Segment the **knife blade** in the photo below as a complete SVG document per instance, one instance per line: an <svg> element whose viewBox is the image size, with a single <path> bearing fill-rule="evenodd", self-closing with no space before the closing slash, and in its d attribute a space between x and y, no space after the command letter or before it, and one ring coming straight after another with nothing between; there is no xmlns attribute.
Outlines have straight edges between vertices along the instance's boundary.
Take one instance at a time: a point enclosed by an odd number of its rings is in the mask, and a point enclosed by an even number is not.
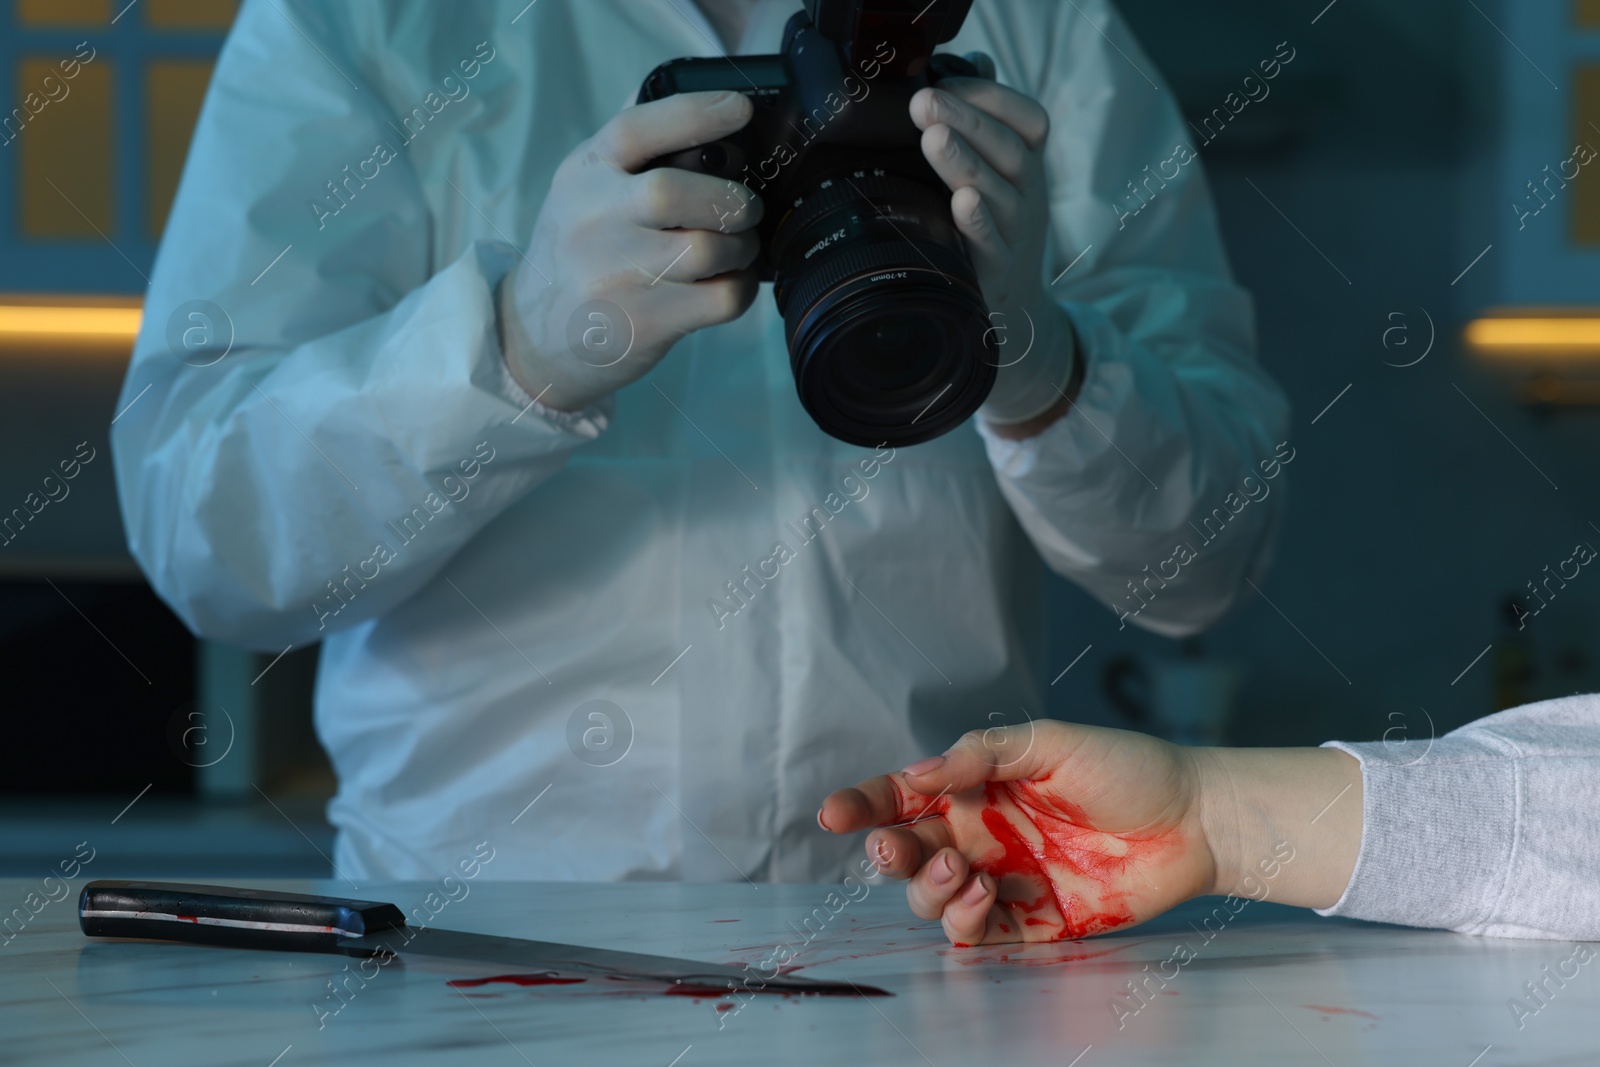
<svg viewBox="0 0 1600 1067"><path fill-rule="evenodd" d="M616 950L408 925L402 912L391 903L223 886L98 879L85 885L79 895L79 925L86 936L190 942L223 946L368 955L409 953L661 983L670 987L704 987L707 993L748 991L840 995L889 995L884 990L854 983L780 974L769 978L748 968Z"/></svg>

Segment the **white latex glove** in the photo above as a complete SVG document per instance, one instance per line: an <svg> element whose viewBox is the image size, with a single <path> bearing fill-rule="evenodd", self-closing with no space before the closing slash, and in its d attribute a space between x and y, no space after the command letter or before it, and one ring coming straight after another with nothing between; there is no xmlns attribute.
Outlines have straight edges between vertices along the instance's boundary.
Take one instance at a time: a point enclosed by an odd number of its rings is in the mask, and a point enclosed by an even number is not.
<svg viewBox="0 0 1600 1067"><path fill-rule="evenodd" d="M1046 293L1042 282L1043 258L1050 219L1043 151L1051 129L1048 112L1034 99L988 79L946 78L937 88L923 89L911 100L911 116L922 133L922 153L952 191L952 216L964 238L991 312L991 328L1000 333L999 373L994 389L979 414L991 424L1025 424L1064 403L1076 356L1073 334L1065 312Z"/></svg>
<svg viewBox="0 0 1600 1067"><path fill-rule="evenodd" d="M762 203L745 186L677 168L641 169L654 159L726 137L748 124L753 107L743 95L729 92L685 94L629 107L571 153L556 170L523 261L502 283L498 294L503 348L513 377L531 395L553 410L579 411L648 373L676 341L690 332L736 319L751 306L759 287L751 266L759 251L754 228L761 219Z"/></svg>

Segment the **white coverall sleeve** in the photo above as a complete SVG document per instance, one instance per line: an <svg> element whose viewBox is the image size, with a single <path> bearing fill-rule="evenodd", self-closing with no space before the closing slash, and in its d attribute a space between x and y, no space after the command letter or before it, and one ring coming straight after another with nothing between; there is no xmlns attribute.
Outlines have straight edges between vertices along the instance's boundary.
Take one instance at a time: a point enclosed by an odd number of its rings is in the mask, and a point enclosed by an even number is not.
<svg viewBox="0 0 1600 1067"><path fill-rule="evenodd" d="M1318 913L1491 936L1600 941L1600 695L1590 694L1525 705L1480 720L1437 739L1326 745L1356 756L1362 766L1364 829L1356 866L1340 901Z"/></svg>
<svg viewBox="0 0 1600 1067"><path fill-rule="evenodd" d="M1149 603L1132 621L1168 637L1195 633L1227 611L1246 576L1264 569L1283 482L1263 483L1261 467L1287 433L1288 405L1282 393L1257 362L1252 300L1231 278L1197 148L1169 90L1113 8L1103 0L1052 6L1045 59L1024 72L1053 120L1046 161L1050 184L1052 231L1044 281L1070 317L1085 370L1075 407L1041 434L1018 443L1000 439L977 419L1003 493L1047 564L1117 611L1139 609L1126 583L1136 579ZM1185 541L1197 552L1176 580L1142 585ZM1217 508L1229 519L1224 533L1208 545L1199 524ZM1255 486L1260 502L1246 501L1240 484L1247 475Z"/></svg>
<svg viewBox="0 0 1600 1067"><path fill-rule="evenodd" d="M144 318L111 436L129 547L161 596L199 635L265 650L302 644L379 615L411 595L486 524L556 471L574 446L603 432L607 414L597 410L566 417L535 408L507 380L499 345L493 288L517 260L516 250L495 241L462 242L465 252L436 271L430 257L438 236L434 214L403 147L382 163L376 178L345 186L348 200L335 216L318 218L312 200L338 206L327 183L341 182L382 143L402 144L380 89L382 46L362 50L352 7L301 0L246 0L216 67L147 295ZM404 540L405 517L427 520L413 541ZM188 337L212 344L196 351L183 338Z"/></svg>

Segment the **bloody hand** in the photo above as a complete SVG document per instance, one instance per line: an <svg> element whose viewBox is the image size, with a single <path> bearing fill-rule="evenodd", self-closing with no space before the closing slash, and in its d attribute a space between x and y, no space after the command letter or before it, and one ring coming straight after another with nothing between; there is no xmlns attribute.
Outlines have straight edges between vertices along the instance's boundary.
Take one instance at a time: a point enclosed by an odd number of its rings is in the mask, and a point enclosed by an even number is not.
<svg viewBox="0 0 1600 1067"><path fill-rule="evenodd" d="M907 895L912 911L926 919L940 918L949 939L957 945L1073 939L1131 926L1212 889L1218 869L1201 827L1197 771L1189 750L1141 734L1041 720L1025 726L970 732L944 755L830 794L818 816L824 828L839 834L877 826L867 840L868 853L886 874L908 880Z"/></svg>

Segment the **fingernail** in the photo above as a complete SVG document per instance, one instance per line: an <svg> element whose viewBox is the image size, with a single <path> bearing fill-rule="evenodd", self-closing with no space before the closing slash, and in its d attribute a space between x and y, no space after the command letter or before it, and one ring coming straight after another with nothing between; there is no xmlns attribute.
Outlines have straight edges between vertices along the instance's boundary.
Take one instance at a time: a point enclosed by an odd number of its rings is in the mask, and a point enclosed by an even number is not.
<svg viewBox="0 0 1600 1067"><path fill-rule="evenodd" d="M935 860L931 866L930 871L931 880L937 885L947 884L956 874L948 854L942 852Z"/></svg>
<svg viewBox="0 0 1600 1067"><path fill-rule="evenodd" d="M892 854L886 845L885 841L879 839L874 843L873 850L873 854L875 863L880 869L884 869L891 862Z"/></svg>
<svg viewBox="0 0 1600 1067"><path fill-rule="evenodd" d="M978 874L960 895L961 901L972 906L981 902L990 892L987 875Z"/></svg>
<svg viewBox="0 0 1600 1067"><path fill-rule="evenodd" d="M817 820L818 824L823 830L831 832L831 828L827 826L823 818L823 812L820 808L817 813Z"/></svg>
<svg viewBox="0 0 1600 1067"><path fill-rule="evenodd" d="M944 765L946 759L943 755L939 756L928 757L913 763L904 768L901 773L910 776L919 776L930 772Z"/></svg>

